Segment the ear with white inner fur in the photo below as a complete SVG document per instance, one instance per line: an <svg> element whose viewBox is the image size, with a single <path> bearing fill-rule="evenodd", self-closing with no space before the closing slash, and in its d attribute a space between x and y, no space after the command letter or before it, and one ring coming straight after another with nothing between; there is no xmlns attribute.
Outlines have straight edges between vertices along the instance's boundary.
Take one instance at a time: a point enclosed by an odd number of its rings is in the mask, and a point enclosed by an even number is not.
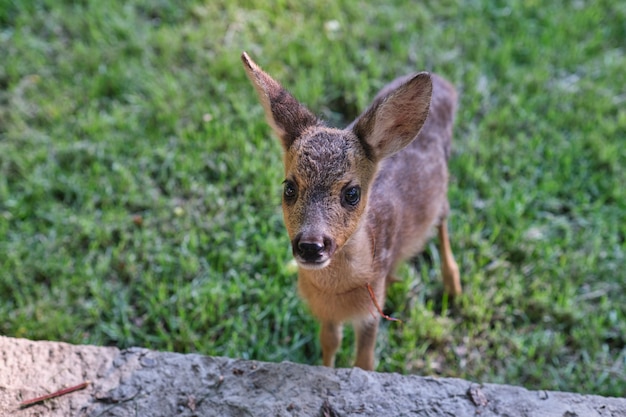
<svg viewBox="0 0 626 417"><path fill-rule="evenodd" d="M300 103L286 90L276 81L262 70L244 51L241 57L247 74L254 86L265 111L266 117L269 124L280 139L285 150L289 149L294 140L298 137L308 128L319 124L318 119L305 106Z"/></svg>
<svg viewBox="0 0 626 417"><path fill-rule="evenodd" d="M406 146L417 136L428 116L432 91L432 82L428 73L419 73L384 97L373 102L354 124L353 131L370 151L374 158L380 160L393 154Z"/></svg>

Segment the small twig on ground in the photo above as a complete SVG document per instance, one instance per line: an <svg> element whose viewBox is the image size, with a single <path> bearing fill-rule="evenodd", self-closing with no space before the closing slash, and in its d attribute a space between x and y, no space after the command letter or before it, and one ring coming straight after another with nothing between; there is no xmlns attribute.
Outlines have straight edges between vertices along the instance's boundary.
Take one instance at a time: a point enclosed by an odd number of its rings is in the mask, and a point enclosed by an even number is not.
<svg viewBox="0 0 626 417"><path fill-rule="evenodd" d="M401 323L403 323L402 320L395 318L385 314L384 313L377 300L373 290L370 284L368 283L367 282L366 287L373 302L380 315L384 318L389 321L393 321Z"/></svg>
<svg viewBox="0 0 626 417"><path fill-rule="evenodd" d="M55 392L38 397L28 400L23 401L19 404L21 409L26 408L49 399L53 399L76 391L84 389L90 384L90 381L86 381L78 385L59 390Z"/></svg>

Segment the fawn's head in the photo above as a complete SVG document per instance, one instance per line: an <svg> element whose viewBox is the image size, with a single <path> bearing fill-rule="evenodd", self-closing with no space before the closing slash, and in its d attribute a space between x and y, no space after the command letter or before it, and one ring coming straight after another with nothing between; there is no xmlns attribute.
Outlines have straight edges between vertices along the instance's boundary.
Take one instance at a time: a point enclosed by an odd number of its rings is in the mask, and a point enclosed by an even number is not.
<svg viewBox="0 0 626 417"><path fill-rule="evenodd" d="M407 82L375 102L355 121L352 128L342 130L328 127L301 104L276 81L258 67L244 52L242 58L247 73L257 91L269 124L281 141L284 151L285 176L282 207L287 230L291 240L293 253L300 267L308 269L321 269L329 264L334 253L342 248L357 229L366 210L368 195L380 161L403 148L413 140L421 128L428 114L432 89L430 77L426 72L418 74Z"/></svg>

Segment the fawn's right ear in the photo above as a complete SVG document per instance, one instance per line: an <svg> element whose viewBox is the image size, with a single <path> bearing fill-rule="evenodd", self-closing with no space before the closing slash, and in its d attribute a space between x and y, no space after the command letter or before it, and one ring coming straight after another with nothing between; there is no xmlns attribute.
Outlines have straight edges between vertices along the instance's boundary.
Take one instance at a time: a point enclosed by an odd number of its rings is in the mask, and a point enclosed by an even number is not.
<svg viewBox="0 0 626 417"><path fill-rule="evenodd" d="M243 52L241 57L247 74L254 86L265 111L267 121L276 134L280 139L285 150L289 149L292 143L308 128L319 124L318 119L305 106L300 103L286 90L276 81L266 73L248 56L246 52Z"/></svg>

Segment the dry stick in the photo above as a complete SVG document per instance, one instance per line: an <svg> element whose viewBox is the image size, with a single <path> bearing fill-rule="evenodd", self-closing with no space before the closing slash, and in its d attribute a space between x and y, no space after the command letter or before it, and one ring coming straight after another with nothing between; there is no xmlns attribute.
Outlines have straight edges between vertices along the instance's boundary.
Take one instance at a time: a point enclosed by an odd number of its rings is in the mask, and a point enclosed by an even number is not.
<svg viewBox="0 0 626 417"><path fill-rule="evenodd" d="M367 282L366 287L372 300L380 315L387 320L396 322L403 323L402 320L386 315L381 308L377 300L373 290L369 282L368 284Z"/></svg>
<svg viewBox="0 0 626 417"><path fill-rule="evenodd" d="M90 383L90 381L86 381L78 385L70 387L45 395L39 397L24 401L20 403L20 408L25 408L46 400L51 399L65 395L86 388Z"/></svg>

